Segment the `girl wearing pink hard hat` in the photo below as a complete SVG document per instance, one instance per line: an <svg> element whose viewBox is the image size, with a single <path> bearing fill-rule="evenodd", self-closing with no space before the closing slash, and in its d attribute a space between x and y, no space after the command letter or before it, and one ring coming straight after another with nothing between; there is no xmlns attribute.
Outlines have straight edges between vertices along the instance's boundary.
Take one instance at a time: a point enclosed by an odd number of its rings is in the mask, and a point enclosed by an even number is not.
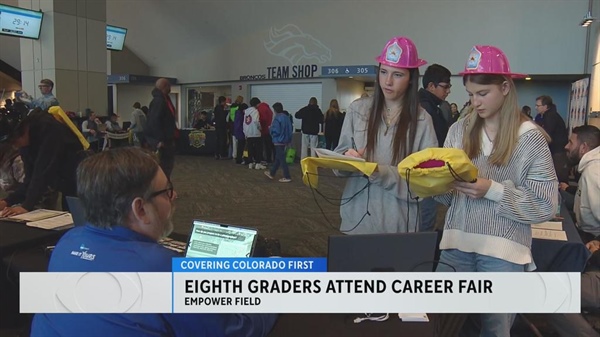
<svg viewBox="0 0 600 337"><path fill-rule="evenodd" d="M425 110L419 109L418 91L419 67L427 63L419 58L416 47L412 41L405 37L395 37L386 44L380 56L375 59L379 62L376 90L373 97L362 98L355 101L348 107L341 134L339 144L335 151L348 156L361 158L378 164L377 169L368 179L361 174L346 172L337 173L348 177L341 204L341 231L350 234L383 233L394 233L414 231L418 228L418 211L416 200L410 198L406 182L398 176L397 166L400 161L410 154L429 147L437 147L437 142L430 116Z"/></svg>
<svg viewBox="0 0 600 337"><path fill-rule="evenodd" d="M519 111L513 78L526 76L511 72L507 58L501 50L492 46L474 46L469 54L463 73L463 81L470 98L473 111L465 118L451 126L444 147L463 149L478 168L479 176L475 182L456 182L452 192L435 197L437 201L449 206L440 247L442 251L438 271L477 272L522 272L535 269L531 251L532 237L530 225L550 220L556 213L558 202L558 183L548 145L547 135ZM509 336L515 314L482 314L481 336Z"/></svg>

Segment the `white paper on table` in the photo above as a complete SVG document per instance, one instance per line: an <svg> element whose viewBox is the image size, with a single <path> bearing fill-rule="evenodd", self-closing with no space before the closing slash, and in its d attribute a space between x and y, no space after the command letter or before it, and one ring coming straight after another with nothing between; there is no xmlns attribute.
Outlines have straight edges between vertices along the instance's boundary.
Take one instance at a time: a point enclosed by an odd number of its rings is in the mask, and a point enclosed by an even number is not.
<svg viewBox="0 0 600 337"><path fill-rule="evenodd" d="M54 217L65 214L67 212L59 211L52 210L42 209L35 210L3 219L4 220L17 220L27 222L36 221Z"/></svg>
<svg viewBox="0 0 600 337"><path fill-rule="evenodd" d="M566 231L549 230L543 229L533 229L532 227L532 237L536 239L554 240L557 241L567 241Z"/></svg>
<svg viewBox="0 0 600 337"><path fill-rule="evenodd" d="M549 221L537 224L532 224L531 227L532 229L536 229L562 231L563 229L562 222L558 221Z"/></svg>
<svg viewBox="0 0 600 337"><path fill-rule="evenodd" d="M409 314L405 313L399 313L398 316L403 322L429 322L429 319L426 313L413 313Z"/></svg>
<svg viewBox="0 0 600 337"><path fill-rule="evenodd" d="M60 229L68 227L73 226L74 222L70 213L66 213L61 215L37 221L27 222L27 226L40 228L45 229Z"/></svg>

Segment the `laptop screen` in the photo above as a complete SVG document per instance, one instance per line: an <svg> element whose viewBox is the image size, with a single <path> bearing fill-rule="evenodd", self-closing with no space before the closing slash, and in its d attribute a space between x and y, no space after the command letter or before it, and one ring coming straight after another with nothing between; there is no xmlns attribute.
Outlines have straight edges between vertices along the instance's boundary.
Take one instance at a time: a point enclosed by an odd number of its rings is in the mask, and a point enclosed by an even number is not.
<svg viewBox="0 0 600 337"><path fill-rule="evenodd" d="M253 250L257 235L257 230L249 228L239 227L221 224L207 222L199 220L194 220L192 230L190 235L186 257L248 257L252 256Z"/></svg>

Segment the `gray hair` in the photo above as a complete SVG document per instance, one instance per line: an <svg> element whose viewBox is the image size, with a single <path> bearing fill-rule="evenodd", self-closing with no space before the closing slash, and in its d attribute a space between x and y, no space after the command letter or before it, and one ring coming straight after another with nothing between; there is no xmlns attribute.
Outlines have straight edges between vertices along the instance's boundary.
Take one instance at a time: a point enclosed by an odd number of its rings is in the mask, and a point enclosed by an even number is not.
<svg viewBox="0 0 600 337"><path fill-rule="evenodd" d="M127 219L131 211L131 204L136 197L146 197L151 191L151 184L159 169L158 163L155 155L148 151L134 147L125 147L99 153L84 159L77 169L77 192L85 211L87 221L94 226L102 228L109 228L120 225L127 227Z"/></svg>

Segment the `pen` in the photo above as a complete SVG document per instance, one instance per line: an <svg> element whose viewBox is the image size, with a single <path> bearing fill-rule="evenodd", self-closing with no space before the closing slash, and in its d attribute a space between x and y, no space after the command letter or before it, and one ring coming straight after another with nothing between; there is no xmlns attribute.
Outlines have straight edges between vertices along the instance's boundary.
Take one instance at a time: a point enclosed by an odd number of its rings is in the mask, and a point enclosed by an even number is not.
<svg viewBox="0 0 600 337"><path fill-rule="evenodd" d="M355 143L354 137L351 137L352 149L358 152L358 150Z"/></svg>

